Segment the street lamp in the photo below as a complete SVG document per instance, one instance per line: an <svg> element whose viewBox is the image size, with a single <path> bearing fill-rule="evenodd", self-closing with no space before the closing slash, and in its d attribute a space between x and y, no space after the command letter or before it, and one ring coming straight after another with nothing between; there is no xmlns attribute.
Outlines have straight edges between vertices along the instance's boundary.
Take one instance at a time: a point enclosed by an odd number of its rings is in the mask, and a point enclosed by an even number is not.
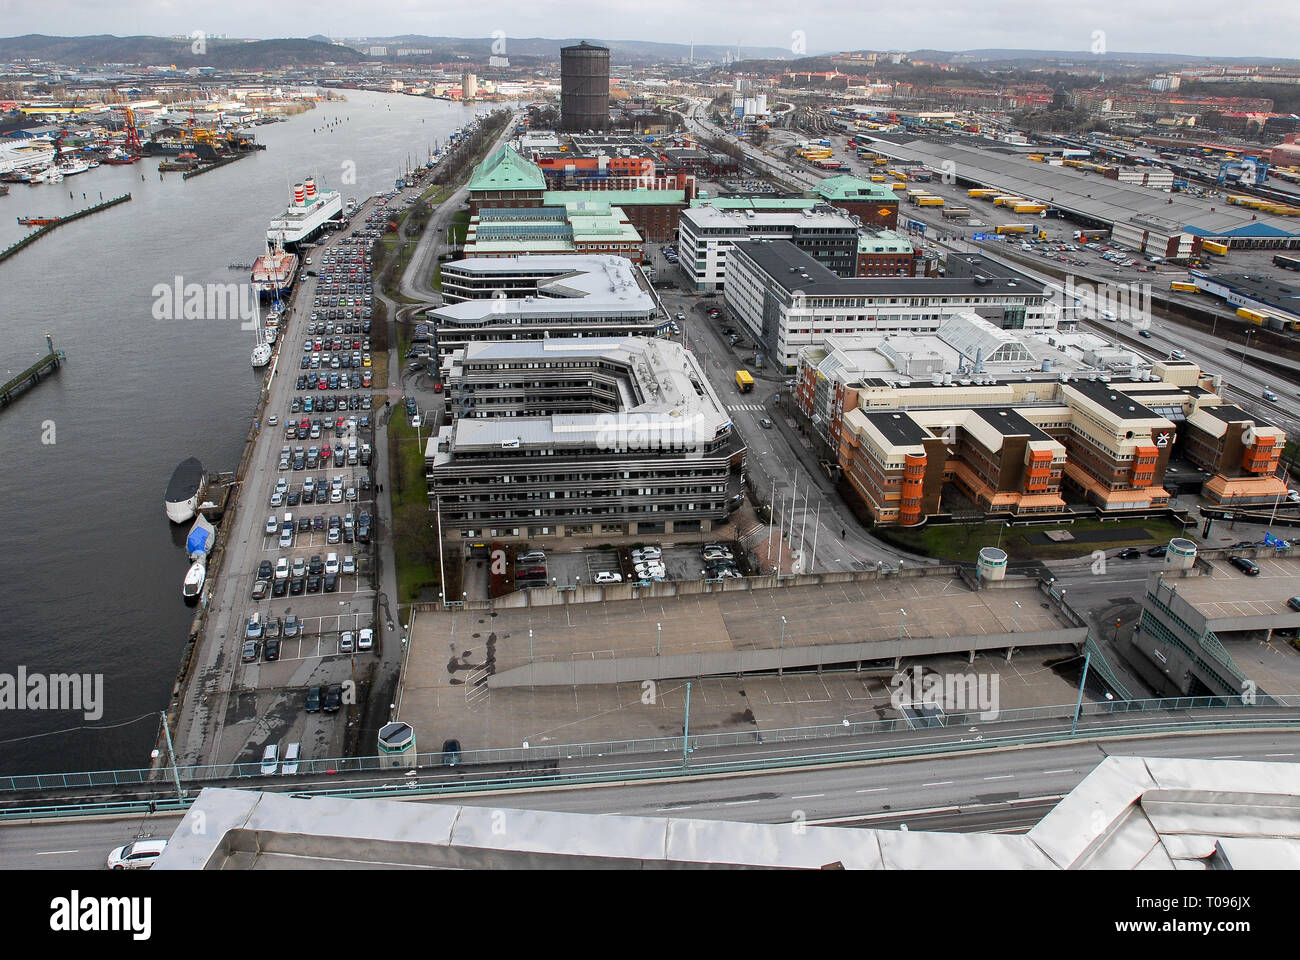
<svg viewBox="0 0 1300 960"><path fill-rule="evenodd" d="M661 653L662 627L660 622L657 622L657 632L656 655L658 657Z"/></svg>
<svg viewBox="0 0 1300 960"><path fill-rule="evenodd" d="M1018 601L1013 601L1015 608L1015 614L1013 615L1012 632L1016 632L1017 627L1018 615L1023 605Z"/></svg>
<svg viewBox="0 0 1300 960"><path fill-rule="evenodd" d="M899 628L899 639L901 643L903 637L904 621L906 614L906 610L903 608L899 608L900 617Z"/></svg>
<svg viewBox="0 0 1300 960"><path fill-rule="evenodd" d="M778 677L783 676L783 659L784 639L787 621L786 616L782 615L781 620L782 624L780 642L780 649L782 652L778 664Z"/></svg>
<svg viewBox="0 0 1300 960"><path fill-rule="evenodd" d="M1004 530L1010 526L1010 522L1005 522L999 526L999 531L997 543L997 547L1000 548L1000 543L1002 536Z"/></svg>

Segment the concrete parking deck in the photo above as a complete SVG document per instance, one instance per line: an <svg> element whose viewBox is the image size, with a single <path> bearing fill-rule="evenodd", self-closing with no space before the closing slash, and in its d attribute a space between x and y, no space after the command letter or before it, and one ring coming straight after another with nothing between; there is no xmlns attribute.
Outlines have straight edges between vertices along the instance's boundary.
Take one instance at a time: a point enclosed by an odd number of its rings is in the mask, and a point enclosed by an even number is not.
<svg viewBox="0 0 1300 960"><path fill-rule="evenodd" d="M397 714L432 741L456 738L468 749L548 742L579 742L681 735L687 673L655 680L648 670L625 682L528 685L530 641L537 670L593 663L655 662L700 653L734 654L745 651L791 652L822 645L880 643L887 659L897 647L901 606L904 636L909 642L931 637L944 655L925 659L929 669L997 674L1002 682L1002 707L1065 703L1073 699L1076 681L1053 670L1053 663L1071 660L1080 631L1067 629L1034 586L972 592L960 579L935 577L716 593L662 599L585 603L528 609L420 614L414 624ZM890 706L892 658L859 672L729 674L691 681L691 730L765 729L897 715ZM1058 644L1005 659L1005 646L1013 625L1018 636L1055 637ZM969 661L968 638L984 638L999 645ZM508 671L520 678L513 686L497 687L491 680Z"/></svg>

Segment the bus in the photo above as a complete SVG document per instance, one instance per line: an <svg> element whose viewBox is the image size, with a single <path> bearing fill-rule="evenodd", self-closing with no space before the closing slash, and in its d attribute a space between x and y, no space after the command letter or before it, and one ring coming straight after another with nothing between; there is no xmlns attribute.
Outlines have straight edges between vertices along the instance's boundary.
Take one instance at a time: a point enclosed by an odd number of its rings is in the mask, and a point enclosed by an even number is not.
<svg viewBox="0 0 1300 960"><path fill-rule="evenodd" d="M735 381L740 392L744 393L753 391L754 386L754 380L751 374L746 370L737 370L735 374Z"/></svg>

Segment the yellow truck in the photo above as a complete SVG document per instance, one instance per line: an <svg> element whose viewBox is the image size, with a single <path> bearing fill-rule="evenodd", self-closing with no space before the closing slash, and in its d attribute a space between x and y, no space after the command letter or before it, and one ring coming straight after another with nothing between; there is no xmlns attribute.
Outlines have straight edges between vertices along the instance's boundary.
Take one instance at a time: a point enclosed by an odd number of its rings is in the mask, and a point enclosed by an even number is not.
<svg viewBox="0 0 1300 960"><path fill-rule="evenodd" d="M1224 244L1208 240L1203 240L1201 244L1202 250L1208 253L1224 256L1228 254L1228 247Z"/></svg>
<svg viewBox="0 0 1300 960"><path fill-rule="evenodd" d="M1200 289L1193 283L1178 281L1172 281L1170 284L1170 290L1173 291L1191 293L1197 293Z"/></svg>
<svg viewBox="0 0 1300 960"><path fill-rule="evenodd" d="M737 370L735 374L735 381L740 392L744 393L753 391L755 381L750 373L746 370Z"/></svg>

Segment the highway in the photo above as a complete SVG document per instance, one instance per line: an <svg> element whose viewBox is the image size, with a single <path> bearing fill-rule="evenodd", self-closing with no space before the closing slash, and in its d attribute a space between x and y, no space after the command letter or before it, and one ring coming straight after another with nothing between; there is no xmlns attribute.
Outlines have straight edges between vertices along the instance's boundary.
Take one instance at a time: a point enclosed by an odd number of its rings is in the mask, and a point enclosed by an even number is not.
<svg viewBox="0 0 1300 960"><path fill-rule="evenodd" d="M1115 755L1204 758L1293 763L1300 751L1292 731L1200 734L1003 749L995 760L985 753L798 769L742 776L697 777L577 788L513 791L445 798L406 798L512 810L554 810L603 815L662 816L764 823L796 822L889 829L1020 832L1032 826L1105 757ZM173 814L0 826L0 869L99 869L110 849L135 839L168 837L181 819Z"/></svg>

